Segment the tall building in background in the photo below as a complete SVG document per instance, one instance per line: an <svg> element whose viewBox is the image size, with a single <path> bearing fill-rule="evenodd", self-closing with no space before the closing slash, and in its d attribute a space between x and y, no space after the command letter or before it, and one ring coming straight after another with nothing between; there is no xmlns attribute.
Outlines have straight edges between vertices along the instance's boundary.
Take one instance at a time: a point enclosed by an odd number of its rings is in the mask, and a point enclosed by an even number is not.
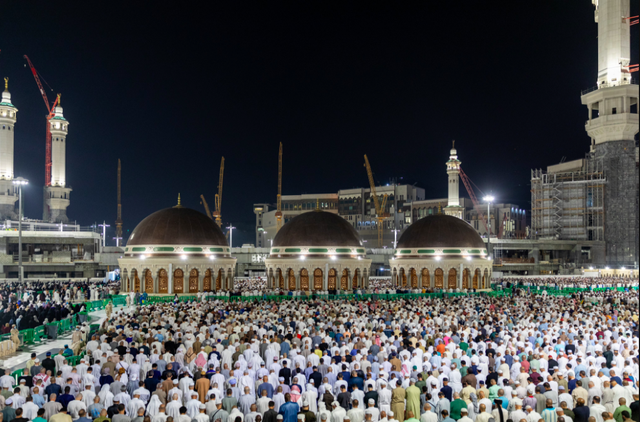
<svg viewBox="0 0 640 422"><path fill-rule="evenodd" d="M45 186L44 191L44 201L43 221L59 223L68 223L68 219L66 210L70 203L70 193L72 189L66 185L66 140L69 122L64 117L63 110L59 102L55 109L55 116L49 121L52 140L52 149L51 186Z"/></svg>
<svg viewBox="0 0 640 422"><path fill-rule="evenodd" d="M455 141L453 141L449 159L446 163L448 178L448 205L444 208L444 213L461 219L465 219L465 208L460 205L459 187L460 175L460 169L461 161L458 160L457 152L455 148Z"/></svg>
<svg viewBox="0 0 640 422"><path fill-rule="evenodd" d="M532 169L532 234L537 238L547 238L598 241L603 241L604 262L611 266L637 266L639 225L638 212L638 147L634 137L638 132L638 84L633 80L629 70L630 54L630 0L592 0L595 7L595 19L598 24L598 63L597 86L582 92L582 104L587 106L588 114L585 128L591 139L591 147L585 158L548 166L546 171Z"/></svg>
<svg viewBox="0 0 640 422"><path fill-rule="evenodd" d="M18 196L13 184L14 172L14 135L16 120L18 109L11 102L11 95L8 89L8 78L5 78L5 87L0 104L0 220L13 219L17 218L15 206Z"/></svg>

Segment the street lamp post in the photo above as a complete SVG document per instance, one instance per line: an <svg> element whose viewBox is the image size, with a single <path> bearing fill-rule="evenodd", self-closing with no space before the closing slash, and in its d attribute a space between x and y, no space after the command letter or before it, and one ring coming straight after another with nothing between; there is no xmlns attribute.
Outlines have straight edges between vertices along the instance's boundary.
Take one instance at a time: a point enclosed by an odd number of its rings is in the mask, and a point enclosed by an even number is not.
<svg viewBox="0 0 640 422"><path fill-rule="evenodd" d="M488 224L488 229L487 246L487 250L489 258L492 258L491 251L491 245L490 241L491 235L491 227L490 212L490 208L491 202L493 202L495 198L490 195L486 195L488 196L483 197L483 200L487 202L488 210L487 216Z"/></svg>
<svg viewBox="0 0 640 422"><path fill-rule="evenodd" d="M229 245L231 249L232 247L232 234L234 229L236 229L236 227L232 226L232 224L229 225L231 226L226 227L229 231L230 234L229 239L230 240Z"/></svg>
<svg viewBox="0 0 640 422"><path fill-rule="evenodd" d="M22 186L27 185L29 180L20 177L13 179L13 184L18 187L19 197L18 199L19 203L18 229L19 233L19 251L18 255L19 265L19 272L18 276L19 282L23 282L23 273L22 250L22 216L23 212L22 195Z"/></svg>

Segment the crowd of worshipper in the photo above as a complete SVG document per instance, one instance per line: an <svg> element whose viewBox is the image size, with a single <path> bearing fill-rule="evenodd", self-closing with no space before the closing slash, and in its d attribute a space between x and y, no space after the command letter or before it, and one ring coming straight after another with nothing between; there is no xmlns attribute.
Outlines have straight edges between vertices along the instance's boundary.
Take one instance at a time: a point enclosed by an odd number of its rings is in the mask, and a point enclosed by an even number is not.
<svg viewBox="0 0 640 422"><path fill-rule="evenodd" d="M524 277L510 276L508 277L492 279L492 283L500 284L504 287L509 285L524 286L526 287L531 286L553 287L562 288L609 288L626 287L624 288L638 287L640 280L636 277L576 277L549 276L543 277Z"/></svg>
<svg viewBox="0 0 640 422"><path fill-rule="evenodd" d="M77 366L69 366L64 350L40 363L33 356L16 388L11 376L0 377L3 422L132 422L558 422L630 422L638 419L638 292L600 292L602 299L596 304L579 296L470 296L367 301L335 300L225 302L210 300L116 308L95 333L79 333L86 354Z"/></svg>
<svg viewBox="0 0 640 422"><path fill-rule="evenodd" d="M114 294L118 292L118 283L105 284L101 281L94 281L76 282L55 280L57 281L29 281L25 283L13 282L1 283L0 288L0 333L5 334L10 332L12 328L19 330L34 328L51 322L59 321L84 309L83 302L89 300L97 300L101 298L106 298L108 294Z"/></svg>

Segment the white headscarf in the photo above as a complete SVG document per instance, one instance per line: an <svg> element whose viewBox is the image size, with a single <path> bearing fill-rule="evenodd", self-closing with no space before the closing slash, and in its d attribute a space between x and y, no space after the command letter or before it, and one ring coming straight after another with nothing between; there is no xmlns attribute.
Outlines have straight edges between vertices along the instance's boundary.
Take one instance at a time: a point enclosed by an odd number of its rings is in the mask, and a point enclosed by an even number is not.
<svg viewBox="0 0 640 422"><path fill-rule="evenodd" d="M101 391L98 395L100 399L100 403L106 408L107 408L113 405L113 401L114 395L111 393L109 384L106 384L101 387Z"/></svg>
<svg viewBox="0 0 640 422"><path fill-rule="evenodd" d="M152 417L152 418L157 414L159 413L159 408L162 403L161 402L158 395L152 395L151 398L150 402L148 403L146 411L146 415Z"/></svg>

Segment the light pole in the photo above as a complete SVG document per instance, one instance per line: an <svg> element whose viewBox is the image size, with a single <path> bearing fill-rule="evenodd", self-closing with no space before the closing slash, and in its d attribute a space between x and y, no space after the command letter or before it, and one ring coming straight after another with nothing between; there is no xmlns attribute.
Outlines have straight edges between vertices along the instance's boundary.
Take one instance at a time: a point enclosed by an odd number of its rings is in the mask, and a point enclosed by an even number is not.
<svg viewBox="0 0 640 422"><path fill-rule="evenodd" d="M19 205L19 216L18 220L19 238L19 251L18 255L19 263L19 275L18 273L19 282L23 282L23 273L22 250L22 218L23 220L22 188L23 186L28 184L28 180L21 177L18 177L13 180L13 184L18 187L19 199L18 197Z"/></svg>
<svg viewBox="0 0 640 422"><path fill-rule="evenodd" d="M232 224L229 225L231 226L226 227L229 231L230 235L229 240L230 240L229 245L231 249L232 247L232 237L233 229L236 229L236 227L232 226Z"/></svg>
<svg viewBox="0 0 640 422"><path fill-rule="evenodd" d="M491 234L490 209L491 202L493 202L495 198L490 195L488 195L482 198L487 203L488 209L487 218L488 222L487 249L488 255L490 259L492 257L491 252L491 246L490 242Z"/></svg>
<svg viewBox="0 0 640 422"><path fill-rule="evenodd" d="M103 221L103 224L100 224L97 226L102 227L102 244L103 250L106 245L106 228L109 227L110 227L110 225L106 225L106 223L107 222Z"/></svg>

